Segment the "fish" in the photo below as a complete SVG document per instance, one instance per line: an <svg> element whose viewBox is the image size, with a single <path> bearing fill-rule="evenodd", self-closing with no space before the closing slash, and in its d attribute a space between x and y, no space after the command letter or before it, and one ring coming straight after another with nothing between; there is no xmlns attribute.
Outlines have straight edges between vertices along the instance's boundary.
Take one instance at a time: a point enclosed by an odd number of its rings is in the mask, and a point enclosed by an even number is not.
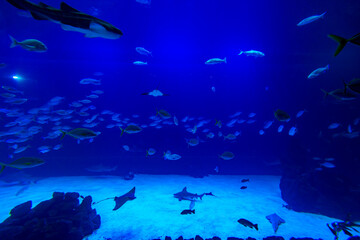
<svg viewBox="0 0 360 240"><path fill-rule="evenodd" d="M328 129L335 129L339 127L341 125L338 123L331 123L328 127Z"/></svg>
<svg viewBox="0 0 360 240"><path fill-rule="evenodd" d="M351 134L352 132L352 128L350 124L349 124L347 128L347 132Z"/></svg>
<svg viewBox="0 0 360 240"><path fill-rule="evenodd" d="M128 201L130 200L134 200L136 198L135 195L135 187L133 187L129 192L119 197L115 197L114 199L116 204L113 210L114 211L118 209L122 206Z"/></svg>
<svg viewBox="0 0 360 240"><path fill-rule="evenodd" d="M80 84L84 84L84 85L88 84L97 85L101 85L101 80L99 80L91 78L85 78L81 80L80 83Z"/></svg>
<svg viewBox="0 0 360 240"><path fill-rule="evenodd" d="M104 91L100 90L94 90L90 92L94 94L100 95L104 93Z"/></svg>
<svg viewBox="0 0 360 240"><path fill-rule="evenodd" d="M151 0L136 0L136 2L137 2L144 5L150 6L151 4Z"/></svg>
<svg viewBox="0 0 360 240"><path fill-rule="evenodd" d="M301 21L296 25L298 26L303 26L318 20L322 18L324 18L324 17L326 13L325 11L324 13L323 13L319 15L314 15L306 18Z"/></svg>
<svg viewBox="0 0 360 240"><path fill-rule="evenodd" d="M235 156L232 152L226 151L220 155L218 156L224 160L230 160L234 158Z"/></svg>
<svg viewBox="0 0 360 240"><path fill-rule="evenodd" d="M256 116L256 113L249 113L248 116L250 118L252 118Z"/></svg>
<svg viewBox="0 0 360 240"><path fill-rule="evenodd" d="M11 93L15 93L15 94L19 93L20 94L24 94L24 92L16 89L16 88L9 86L7 86L3 85L2 88L7 91Z"/></svg>
<svg viewBox="0 0 360 240"><path fill-rule="evenodd" d="M199 143L199 138L193 138L189 139L185 139L188 145L188 147L191 146L197 146Z"/></svg>
<svg viewBox="0 0 360 240"><path fill-rule="evenodd" d="M43 154L51 151L51 148L48 146L40 146L39 148L38 146L38 151Z"/></svg>
<svg viewBox="0 0 360 240"><path fill-rule="evenodd" d="M243 55L243 54L247 56L258 57L263 57L266 55L263 52L255 50L251 50L247 51L239 51L241 52L237 55Z"/></svg>
<svg viewBox="0 0 360 240"><path fill-rule="evenodd" d="M156 110L156 117L158 114L161 118L165 119L167 119L171 118L171 114L166 111L167 110L161 109L160 110Z"/></svg>
<svg viewBox="0 0 360 240"><path fill-rule="evenodd" d="M150 57L148 56L152 56L152 53L144 48L142 47L136 47L135 49L138 53L142 55Z"/></svg>
<svg viewBox="0 0 360 240"><path fill-rule="evenodd" d="M285 220L280 217L275 213L267 216L266 215L266 219L270 221L269 222L273 225L272 226L275 234L277 232L279 225L282 225L280 224L285 223Z"/></svg>
<svg viewBox="0 0 360 240"><path fill-rule="evenodd" d="M23 158L19 158L14 161L10 163L4 163L0 162L1 169L0 170L0 174L2 173L5 168L6 167L10 167L19 169L23 169L36 167L41 165L45 163L45 161L39 158L29 157L21 157Z"/></svg>
<svg viewBox="0 0 360 240"><path fill-rule="evenodd" d="M17 147L19 148L15 149L13 153L15 154L20 153L28 149L30 146L29 145L27 146Z"/></svg>
<svg viewBox="0 0 360 240"><path fill-rule="evenodd" d="M11 36L9 36L12 42L11 43L10 48L15 48L13 47L19 46L28 51L35 52L46 52L47 50L47 48L45 44L38 40L34 39L27 39L23 41L20 42Z"/></svg>
<svg viewBox="0 0 360 240"><path fill-rule="evenodd" d="M320 165L327 168L335 168L335 165L333 163L329 162L323 162L325 163L321 163Z"/></svg>
<svg viewBox="0 0 360 240"><path fill-rule="evenodd" d="M177 160L181 159L181 156L177 154L171 154L171 152L169 151L165 152L164 153L164 159L167 160Z"/></svg>
<svg viewBox="0 0 360 240"><path fill-rule="evenodd" d="M214 86L213 85L211 88L212 92L214 92L215 94L216 90Z"/></svg>
<svg viewBox="0 0 360 240"><path fill-rule="evenodd" d="M150 92L143 93L140 95L146 95L155 97L166 96L170 96L167 94L165 94L160 91L161 90L156 89Z"/></svg>
<svg viewBox="0 0 360 240"><path fill-rule="evenodd" d="M248 188L246 187L248 186L243 186L239 188L243 190Z"/></svg>
<svg viewBox="0 0 360 240"><path fill-rule="evenodd" d="M316 69L309 74L307 78L310 79L311 79L315 78L329 70L329 64L324 67L321 67Z"/></svg>
<svg viewBox="0 0 360 240"><path fill-rule="evenodd" d="M215 136L213 132L209 132L206 136L206 137L211 139L215 137L213 136Z"/></svg>
<svg viewBox="0 0 360 240"><path fill-rule="evenodd" d="M259 129L259 135L264 135L265 133L265 131L261 129L260 131Z"/></svg>
<svg viewBox="0 0 360 240"><path fill-rule="evenodd" d="M122 146L125 151L129 151L130 149L128 145L124 145Z"/></svg>
<svg viewBox="0 0 360 240"><path fill-rule="evenodd" d="M202 197L206 195L214 195L210 192L211 193L204 193L199 195L197 194L191 193L187 191L187 187L184 187L182 191L174 194L174 198L176 198L180 201L185 200L191 201L195 201L199 199L202 200Z"/></svg>
<svg viewBox="0 0 360 240"><path fill-rule="evenodd" d="M277 120L282 121L288 122L290 119L290 115L284 111L279 109L278 108L275 112L274 110L274 115Z"/></svg>
<svg viewBox="0 0 360 240"><path fill-rule="evenodd" d="M221 120L216 120L215 118L215 126L216 126L220 128L222 127L222 123Z"/></svg>
<svg viewBox="0 0 360 240"><path fill-rule="evenodd" d="M130 134L132 134L137 133L142 131L142 128L137 125L132 124L128 125L126 128L122 129L121 127L119 127L121 131L121 135L119 136L122 136L124 132Z"/></svg>
<svg viewBox="0 0 360 240"><path fill-rule="evenodd" d="M134 61L133 64L136 65L140 66L143 65L148 65L148 63L147 62L139 61Z"/></svg>
<svg viewBox="0 0 360 240"><path fill-rule="evenodd" d="M332 39L338 43L338 46L334 54L335 57L341 52L348 42L352 43L356 45L360 46L360 33L359 33L348 39L346 39L342 37L336 35L330 34L327 36Z"/></svg>
<svg viewBox="0 0 360 240"><path fill-rule="evenodd" d="M175 125L178 126L179 125L178 118L177 120L176 116L174 116L173 119Z"/></svg>
<svg viewBox="0 0 360 240"><path fill-rule="evenodd" d="M267 121L266 123L265 121L264 128L264 129L268 129L273 123L275 121Z"/></svg>
<svg viewBox="0 0 360 240"><path fill-rule="evenodd" d="M226 58L226 56L224 59L216 58L212 58L206 61L205 64L208 65L214 65L216 64L227 63Z"/></svg>
<svg viewBox="0 0 360 240"><path fill-rule="evenodd" d="M304 110L300 110L296 115L296 118L300 118L306 111L305 108Z"/></svg>
<svg viewBox="0 0 360 240"><path fill-rule="evenodd" d="M12 98L16 97L16 95L11 93L1 93L0 96L4 98Z"/></svg>
<svg viewBox="0 0 360 240"><path fill-rule="evenodd" d="M348 88L357 93L360 93L360 78L356 78L352 79L349 83L346 83L344 80L343 83L345 88L344 90L345 94Z"/></svg>
<svg viewBox="0 0 360 240"><path fill-rule="evenodd" d="M297 131L297 128L295 127L291 127L288 133L290 136L294 136Z"/></svg>
<svg viewBox="0 0 360 240"><path fill-rule="evenodd" d="M153 148L148 148L150 149L146 150L146 157L154 155L156 152L157 151Z"/></svg>
<svg viewBox="0 0 360 240"><path fill-rule="evenodd" d="M47 5L43 3L36 4L26 0L7 0L8 3L19 9L30 12L31 16L36 20L48 20L60 24L63 30L68 31L74 31L78 32L83 33L85 37L92 38L99 37L109 39L118 39L123 35L122 31L109 23L105 21L84 13L70 6L64 2L61 2L59 10L55 8Z"/></svg>
<svg viewBox="0 0 360 240"><path fill-rule="evenodd" d="M95 94L92 94L85 97L90 98L94 99L99 98L99 96Z"/></svg>
<svg viewBox="0 0 360 240"><path fill-rule="evenodd" d="M67 135L68 135L76 139L81 139L79 140L86 139L91 139L99 135L101 133L99 132L95 132L89 129L83 128L77 128L67 132L60 130L62 132L62 136L61 139L62 139Z"/></svg>
<svg viewBox="0 0 360 240"><path fill-rule="evenodd" d="M251 181L248 179L242 179L241 182L243 183Z"/></svg>
<svg viewBox="0 0 360 240"><path fill-rule="evenodd" d="M192 210L188 209L190 210L183 210L180 214L182 215L195 214L195 210Z"/></svg>
<svg viewBox="0 0 360 240"><path fill-rule="evenodd" d="M3 102L17 105L20 105L28 101L28 99L24 98L9 98L7 99Z"/></svg>
<svg viewBox="0 0 360 240"><path fill-rule="evenodd" d="M245 219L242 218L237 221L237 222L241 224L246 227L255 228L257 231L258 229L258 224L254 224L249 221Z"/></svg>
<svg viewBox="0 0 360 240"><path fill-rule="evenodd" d="M214 169L215 172L218 173L219 173L219 167L217 165Z"/></svg>
<svg viewBox="0 0 360 240"><path fill-rule="evenodd" d="M347 101L355 100L357 97L358 96L349 91L346 91L342 89L336 89L332 91L328 92L322 89L321 90L324 94L324 98L325 98L330 95L331 96L338 100Z"/></svg>
<svg viewBox="0 0 360 240"><path fill-rule="evenodd" d="M233 134L229 133L228 135L224 136L224 140L228 139L229 140L235 140L236 138L237 137Z"/></svg>

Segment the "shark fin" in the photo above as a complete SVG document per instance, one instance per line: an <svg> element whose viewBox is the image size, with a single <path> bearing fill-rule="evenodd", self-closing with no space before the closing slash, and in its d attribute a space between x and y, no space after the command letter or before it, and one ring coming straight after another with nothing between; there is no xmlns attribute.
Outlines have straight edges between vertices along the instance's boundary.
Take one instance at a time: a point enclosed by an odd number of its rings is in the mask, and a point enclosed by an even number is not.
<svg viewBox="0 0 360 240"><path fill-rule="evenodd" d="M187 187L184 187L182 191L183 192L187 192Z"/></svg>
<svg viewBox="0 0 360 240"><path fill-rule="evenodd" d="M45 17L34 12L30 12L32 17L36 20L49 20L49 19Z"/></svg>
<svg viewBox="0 0 360 240"><path fill-rule="evenodd" d="M46 8L50 6L42 2L41 2L38 4L42 7L45 7Z"/></svg>
<svg viewBox="0 0 360 240"><path fill-rule="evenodd" d="M18 45L18 41L17 43L16 39L9 35L10 39L11 39L11 43L10 48L13 48L17 46Z"/></svg>
<svg viewBox="0 0 360 240"><path fill-rule="evenodd" d="M69 12L81 12L76 9L70 6L64 2L61 2L60 7L61 10Z"/></svg>
<svg viewBox="0 0 360 240"><path fill-rule="evenodd" d="M19 9L26 10L27 10L26 7L25 7L18 3L20 1L12 0L7 0L7 2L8 2L12 5Z"/></svg>

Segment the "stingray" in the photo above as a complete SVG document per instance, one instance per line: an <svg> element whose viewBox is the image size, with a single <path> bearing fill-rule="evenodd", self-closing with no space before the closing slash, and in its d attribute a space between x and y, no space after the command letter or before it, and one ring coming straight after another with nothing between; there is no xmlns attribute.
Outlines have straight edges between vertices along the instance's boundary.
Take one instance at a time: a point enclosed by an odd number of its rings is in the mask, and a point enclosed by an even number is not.
<svg viewBox="0 0 360 240"><path fill-rule="evenodd" d="M95 204L97 204L103 201L108 200L114 200L116 204L113 210L114 211L118 209L122 206L128 201L130 200L134 200L136 198L134 194L135 194L135 187L133 187L129 192L121 196L117 197L117 196L109 198L104 199L97 202L92 203Z"/></svg>
<svg viewBox="0 0 360 240"><path fill-rule="evenodd" d="M270 223L271 223L274 230L274 233L276 233L276 231L277 231L280 224L285 223L285 220L280 217L275 213L267 216L266 215L266 219L268 219Z"/></svg>

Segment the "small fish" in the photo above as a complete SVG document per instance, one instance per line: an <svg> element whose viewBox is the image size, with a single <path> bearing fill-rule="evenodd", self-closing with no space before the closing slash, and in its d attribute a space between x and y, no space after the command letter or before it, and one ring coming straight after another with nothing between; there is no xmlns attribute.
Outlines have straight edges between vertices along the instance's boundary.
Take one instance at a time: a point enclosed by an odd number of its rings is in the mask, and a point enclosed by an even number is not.
<svg viewBox="0 0 360 240"><path fill-rule="evenodd" d="M300 110L296 115L296 118L300 118L306 111L305 108L304 110Z"/></svg>
<svg viewBox="0 0 360 240"><path fill-rule="evenodd" d="M234 158L235 156L232 152L226 151L220 155L218 156L224 160L230 160Z"/></svg>
<svg viewBox="0 0 360 240"><path fill-rule="evenodd" d="M81 139L79 140L86 139L91 139L99 135L101 133L99 132L95 132L89 129L83 128L77 128L67 132L60 130L62 132L62 136L61 139L62 139L66 136L64 135L68 135L76 139Z"/></svg>
<svg viewBox="0 0 360 240"><path fill-rule="evenodd" d="M335 158L331 157L328 157L323 160L327 161L335 161Z"/></svg>
<svg viewBox="0 0 360 240"><path fill-rule="evenodd" d="M5 167L10 167L19 169L32 168L38 166L39 166L45 163L44 160L40 159L41 158L26 157L22 157L10 163L4 163L0 162L1 167L0 171L0 175L2 173Z"/></svg>
<svg viewBox="0 0 360 240"><path fill-rule="evenodd" d="M206 61L205 64L210 65L225 63L227 63L226 58L226 56L224 59L216 58L212 58Z"/></svg>
<svg viewBox="0 0 360 240"><path fill-rule="evenodd" d="M28 149L30 146L29 145L27 146L18 147L18 148L14 150L14 154L20 153Z"/></svg>
<svg viewBox="0 0 360 240"><path fill-rule="evenodd" d="M310 79L311 79L315 78L329 70L329 65L324 66L326 67L321 67L316 69L312 72L309 74L307 78Z"/></svg>
<svg viewBox="0 0 360 240"><path fill-rule="evenodd" d="M251 50L247 51L239 51L241 52L237 55L241 55L243 54L247 56L258 57L263 57L266 55L263 52L254 50Z"/></svg>
<svg viewBox="0 0 360 240"><path fill-rule="evenodd" d="M137 2L144 5L150 6L151 4L151 0L136 0L136 2Z"/></svg>
<svg viewBox="0 0 360 240"><path fill-rule="evenodd" d="M53 150L57 150L61 149L63 145L62 144L58 144L54 146L53 149Z"/></svg>
<svg viewBox="0 0 360 240"><path fill-rule="evenodd" d="M152 56L152 53L144 48L142 47L136 47L135 49L139 54L150 57Z"/></svg>
<svg viewBox="0 0 360 240"><path fill-rule="evenodd" d="M297 128L295 127L291 127L288 133L290 136L294 136L297 131Z"/></svg>
<svg viewBox="0 0 360 240"><path fill-rule="evenodd" d="M345 101L349 101L354 100L357 98L357 95L349 91L345 91L344 89L336 89L332 91L328 92L322 89L320 90L325 94L324 97L325 98L329 95L339 100Z"/></svg>
<svg viewBox="0 0 360 240"><path fill-rule="evenodd" d="M237 221L237 222L241 224L246 227L255 228L257 231L258 229L258 224L254 224L249 221L245 219L242 218Z"/></svg>
<svg viewBox="0 0 360 240"><path fill-rule="evenodd" d="M308 17L304 19L297 24L297 26L303 26L318 20L322 18L323 18L326 13L326 12L323 13L319 15L316 15Z"/></svg>
<svg viewBox="0 0 360 240"><path fill-rule="evenodd" d="M171 114L166 111L167 110L162 109L161 110L157 110L156 115L157 116L158 114L161 118L165 119L167 119L171 118Z"/></svg>
<svg viewBox="0 0 360 240"><path fill-rule="evenodd" d="M50 152L51 148L48 146L40 146L39 148L38 146L38 151L43 154L49 152Z"/></svg>
<svg viewBox="0 0 360 240"><path fill-rule="evenodd" d="M267 121L266 123L265 121L264 129L268 129L273 123L275 121Z"/></svg>
<svg viewBox="0 0 360 240"><path fill-rule="evenodd" d="M164 159L167 160L177 160L181 159L181 156L177 154L171 154L170 150L169 152L168 150L165 154L164 152Z"/></svg>
<svg viewBox="0 0 360 240"><path fill-rule="evenodd" d="M130 134L132 134L137 133L142 131L142 128L137 125L132 124L128 125L125 129L123 129L120 127L119 127L121 131L121 135L119 136L122 136L124 132Z"/></svg>
<svg viewBox="0 0 360 240"><path fill-rule="evenodd" d="M214 169L215 172L218 173L219 173L219 167L217 165Z"/></svg>
<svg viewBox="0 0 360 240"><path fill-rule="evenodd" d="M348 133L352 133L352 128L350 124L349 124L347 129Z"/></svg>
<svg viewBox="0 0 360 240"><path fill-rule="evenodd" d="M99 98L99 96L95 94L92 94L85 97L90 98L94 99Z"/></svg>
<svg viewBox="0 0 360 240"><path fill-rule="evenodd" d="M148 148L150 149L146 150L146 157L154 155L156 152L157 151L153 148Z"/></svg>
<svg viewBox="0 0 360 240"><path fill-rule="evenodd" d="M128 145L124 145L122 146L125 151L129 151L130 149Z"/></svg>
<svg viewBox="0 0 360 240"><path fill-rule="evenodd" d="M285 111L278 109L275 112L274 110L274 115L277 120L282 121L288 122L290 119L289 113L288 115Z"/></svg>
<svg viewBox="0 0 360 240"><path fill-rule="evenodd" d="M212 92L214 92L215 94L216 90L214 86L213 85L211 88Z"/></svg>
<svg viewBox="0 0 360 240"><path fill-rule="evenodd" d="M28 39L21 42L18 42L16 39L9 35L11 42L10 48L15 48L13 47L19 46L28 51L37 52L46 52L47 50L47 48L45 44L38 40L34 39Z"/></svg>
<svg viewBox="0 0 360 240"><path fill-rule="evenodd" d="M9 98L5 100L5 103L16 104L14 105L19 105L23 104L29 100L25 98Z"/></svg>
<svg viewBox="0 0 360 240"><path fill-rule="evenodd" d="M215 134L214 136L214 133L210 132L206 135L206 137L211 139L214 138Z"/></svg>
<svg viewBox="0 0 360 240"><path fill-rule="evenodd" d="M181 213L181 215L195 214L195 210L183 210Z"/></svg>
<svg viewBox="0 0 360 240"><path fill-rule="evenodd" d="M90 92L94 94L100 95L104 93L104 91L100 90L94 90Z"/></svg>
<svg viewBox="0 0 360 240"><path fill-rule="evenodd" d="M148 63L147 62L139 61L134 61L133 64L136 65L140 66L143 65L147 65Z"/></svg>
<svg viewBox="0 0 360 240"><path fill-rule="evenodd" d="M250 118L252 118L256 116L256 113L249 113L248 116Z"/></svg>
<svg viewBox="0 0 360 240"><path fill-rule="evenodd" d="M341 125L338 123L331 123L328 127L328 129L335 129L339 127Z"/></svg>
<svg viewBox="0 0 360 240"><path fill-rule="evenodd" d="M326 163L321 163L320 165L327 168L335 168L335 165L333 163L329 162L324 162Z"/></svg>
<svg viewBox="0 0 360 240"><path fill-rule="evenodd" d="M222 127L222 123L221 120L216 120L215 118L215 126L216 126L220 128Z"/></svg>
<svg viewBox="0 0 360 240"><path fill-rule="evenodd" d="M265 131L263 130L259 130L259 135L264 135L265 133Z"/></svg>
<svg viewBox="0 0 360 240"><path fill-rule="evenodd" d="M12 98L16 97L16 95L11 93L1 93L0 96L4 98Z"/></svg>
<svg viewBox="0 0 360 240"><path fill-rule="evenodd" d="M84 85L88 84L97 85L101 85L101 80L94 79L90 78L85 78L81 80L80 83L80 84L84 84Z"/></svg>
<svg viewBox="0 0 360 240"><path fill-rule="evenodd" d="M24 92L22 91L20 91L14 88L15 87L7 86L2 86L3 89L9 92L17 94L16 93L24 94Z"/></svg>
<svg viewBox="0 0 360 240"><path fill-rule="evenodd" d="M192 138L187 140L186 138L186 141L189 147L190 146L197 146L199 143L199 139L197 138Z"/></svg>
<svg viewBox="0 0 360 240"><path fill-rule="evenodd" d="M160 91L161 90L156 89L150 92L143 93L140 95L147 95L155 97L164 96L170 96L167 94L165 94Z"/></svg>
<svg viewBox="0 0 360 240"><path fill-rule="evenodd" d="M173 120L175 125L178 126L179 123L177 118L176 117L175 115L173 118Z"/></svg>
<svg viewBox="0 0 360 240"><path fill-rule="evenodd" d="M243 189L247 189L247 186L242 186L240 189L245 190Z"/></svg>
<svg viewBox="0 0 360 240"><path fill-rule="evenodd" d="M228 139L229 140L235 140L236 138L237 137L233 134L229 133L228 135L224 136L224 140Z"/></svg>
<svg viewBox="0 0 360 240"><path fill-rule="evenodd" d="M251 180L249 179L242 179L241 181L242 183L249 182Z"/></svg>

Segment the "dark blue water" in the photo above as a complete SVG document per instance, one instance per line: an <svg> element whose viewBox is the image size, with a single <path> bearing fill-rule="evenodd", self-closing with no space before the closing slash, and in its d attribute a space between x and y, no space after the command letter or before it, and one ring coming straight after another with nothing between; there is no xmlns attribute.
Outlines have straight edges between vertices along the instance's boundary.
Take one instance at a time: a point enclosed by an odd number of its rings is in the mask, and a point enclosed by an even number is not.
<svg viewBox="0 0 360 240"><path fill-rule="evenodd" d="M23 92L28 101L22 105L14 106L1 102L1 108L10 109L18 108L26 116L29 109L40 107L56 96L65 97L62 102L44 115L55 116L58 109L75 109L68 104L85 98L94 90L103 90L103 94L89 104L96 106L96 110L87 110L89 117L78 116L76 109L71 118L59 120L59 126L81 127L85 120L99 113L95 122L99 124L91 130L102 132L91 144L86 139L79 144L72 137L44 139L54 126L55 122L41 124L35 119L24 127L41 126L42 130L20 146L30 145L29 149L15 155L6 141L14 136L1 136L1 161L9 162L19 157L33 156L43 158L47 163L37 168L29 169L28 173L49 176L95 174L86 170L90 166L100 164L119 167L113 174L124 174L130 171L141 173L183 174L197 176L214 173L214 168L218 165L220 174L280 174L279 160L292 157L288 143L295 144L304 151L309 169L322 168L317 171L335 171L339 174L356 176L359 165L359 138L333 137L347 132L348 124L355 133L360 127L355 121L359 116L359 100L345 101L337 100L330 96L325 99L320 89L328 91L343 87L343 82L360 76L360 47L349 44L337 57L333 57L337 44L326 35L334 34L348 38L358 33L360 4L356 1L301 1L161 1L154 0L149 6L133 1L69 1L68 4L81 11L107 21L122 30L124 34L120 39L86 38L81 33L64 31L58 24L47 21L37 21L20 13L20 11L5 1L0 1L0 61L8 65L0 70L1 85L11 86ZM29 52L19 47L10 48L9 34L20 41L31 38L40 40L49 48L45 53ZM107 128L108 124L116 124L109 115L101 115L104 109L120 114L120 122L124 126L131 123L148 125L139 133L122 135L119 127ZM179 126L173 125L173 118L169 118L170 125L160 122L157 128L148 126L153 121L148 117L156 115L156 109L164 109L179 119ZM237 120L249 120L248 113L256 113L254 124L235 123L233 127L226 126L235 112L242 112ZM301 27L296 25L301 19L327 11L325 18ZM266 57L258 58L237 55L239 51L252 49L264 52ZM289 122L281 123L274 118L275 109L282 109L292 117ZM320 166L312 157L335 158L334 167L330 168ZM312 71L330 64L330 70L314 79L306 79ZM82 78L102 79L100 86L78 84ZM40 146L54 146L58 144L64 145L60 150L52 150L44 154L37 151ZM164 160L163 155L167 150L180 155L182 159L175 161ZM157 98L140 94L157 89L170 95ZM233 142L217 136L219 131L226 135L230 133L242 132ZM227 57L227 64L205 65L205 60ZM15 120L1 113L1 132L9 130L4 125ZM135 47L143 47L152 52L153 57L145 57L135 51ZM228 161L218 158L225 150L235 153L235 158ZM198 128L195 134L189 133L185 128L191 128L203 120L209 121L203 126ZM187 147L186 139L199 137L200 145ZM275 121L263 136L259 134L266 121ZM150 147L157 149L155 155L146 158L146 150ZM147 66L135 66L132 61L148 61ZM289 136L288 132L291 127L297 127L296 136ZM214 133L214 139L206 138L205 128ZM327 129L331 123L341 123L337 129ZM223 124L221 130L215 125L215 119L220 119ZM60 1L45 2L58 9ZM296 119L296 113L305 109L304 115ZM284 132L278 133L277 128L284 124ZM187 116L195 119L185 122L180 121ZM14 75L22 76L20 81L13 80ZM129 145L130 151L124 150L123 145ZM79 119L81 123L72 123L73 119Z"/></svg>

